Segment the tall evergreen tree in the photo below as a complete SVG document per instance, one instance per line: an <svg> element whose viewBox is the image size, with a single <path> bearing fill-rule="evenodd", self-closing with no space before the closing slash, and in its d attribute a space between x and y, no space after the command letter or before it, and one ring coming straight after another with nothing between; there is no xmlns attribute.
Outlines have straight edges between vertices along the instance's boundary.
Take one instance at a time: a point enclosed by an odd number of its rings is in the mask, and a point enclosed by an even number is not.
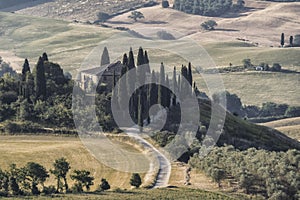
<svg viewBox="0 0 300 200"><path fill-rule="evenodd" d="M150 95L150 104L149 108L152 105L157 104L158 96L158 90L156 82L156 77L154 69L151 74L151 81L152 83L149 88L151 89L149 89L150 93L149 91Z"/></svg>
<svg viewBox="0 0 300 200"><path fill-rule="evenodd" d="M285 37L283 32L281 35L281 45L283 48L285 41Z"/></svg>
<svg viewBox="0 0 300 200"><path fill-rule="evenodd" d="M164 98L165 100L164 93L164 86L163 86L165 83L165 72L164 65L165 64L161 63L160 70L159 78L158 93L158 103L163 106L165 107L166 106L165 103Z"/></svg>
<svg viewBox="0 0 300 200"><path fill-rule="evenodd" d="M27 72L31 73L30 72L30 68L29 63L27 58L26 58L23 65L22 70L22 80L25 81Z"/></svg>
<svg viewBox="0 0 300 200"><path fill-rule="evenodd" d="M137 80L141 86L144 82L146 78L145 66L143 65L145 64L143 51L142 47L140 47L138 52L137 63Z"/></svg>
<svg viewBox="0 0 300 200"><path fill-rule="evenodd" d="M193 80L192 75L192 71L191 64L189 61L188 68L188 81L190 85L191 86L192 86Z"/></svg>
<svg viewBox="0 0 300 200"><path fill-rule="evenodd" d="M294 40L293 36L290 36L289 41L291 47L293 47L293 38Z"/></svg>
<svg viewBox="0 0 300 200"><path fill-rule="evenodd" d="M129 70L133 68L135 68L134 56L132 48L130 48L128 62L128 68Z"/></svg>
<svg viewBox="0 0 300 200"><path fill-rule="evenodd" d="M171 97L171 93L169 89L170 88L168 74L166 77L166 87L164 97L165 95L165 103L166 107L170 108L168 107L170 107Z"/></svg>
<svg viewBox="0 0 300 200"><path fill-rule="evenodd" d="M142 100L143 98L141 94L139 95L138 96L138 123L140 130L141 133L143 130L143 112L144 114L143 107L143 100Z"/></svg>
<svg viewBox="0 0 300 200"><path fill-rule="evenodd" d="M46 80L45 75L44 62L42 57L40 57L36 67L35 81L35 94L36 100L39 99L45 100L46 96Z"/></svg>
<svg viewBox="0 0 300 200"><path fill-rule="evenodd" d="M123 66L121 72L121 76L122 76L127 72L128 66L128 58L126 52L123 56L123 61L122 62Z"/></svg>
<svg viewBox="0 0 300 200"><path fill-rule="evenodd" d="M173 84L173 88L172 88L174 92L172 98L172 105L175 106L176 104L176 97L175 93L178 92L177 79L176 71L176 67L174 65L173 76L172 82Z"/></svg>
<svg viewBox="0 0 300 200"><path fill-rule="evenodd" d="M125 104L125 99L126 99L128 94L126 84L126 78L127 74L125 73L122 78L121 78L119 82L119 86L118 89L119 89L118 93L119 109L120 107L121 111L125 111L125 109L126 109L128 105Z"/></svg>
<svg viewBox="0 0 300 200"><path fill-rule="evenodd" d="M145 69L146 73L150 73L149 74L151 73L150 68L150 63L149 65L150 61L149 60L147 51L145 51L144 56L144 61L146 65Z"/></svg>
<svg viewBox="0 0 300 200"><path fill-rule="evenodd" d="M43 61L49 61L48 58L48 56L46 52L44 52L42 56Z"/></svg>
<svg viewBox="0 0 300 200"><path fill-rule="evenodd" d="M110 64L110 60L109 53L107 47L104 47L104 48L101 58L101 66L107 65Z"/></svg>

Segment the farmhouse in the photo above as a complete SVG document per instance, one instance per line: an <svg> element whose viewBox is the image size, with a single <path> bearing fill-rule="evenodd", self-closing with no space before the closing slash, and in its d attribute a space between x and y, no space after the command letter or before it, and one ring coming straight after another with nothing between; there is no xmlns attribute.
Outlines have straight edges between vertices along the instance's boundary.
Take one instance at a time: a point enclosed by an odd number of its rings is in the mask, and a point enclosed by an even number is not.
<svg viewBox="0 0 300 200"><path fill-rule="evenodd" d="M106 91L110 91L112 90L114 85L121 75L121 71L123 66L120 61L104 66L99 66L81 71L79 72L76 80L78 84L82 89L86 91L90 91L96 86L100 86L102 90Z"/></svg>

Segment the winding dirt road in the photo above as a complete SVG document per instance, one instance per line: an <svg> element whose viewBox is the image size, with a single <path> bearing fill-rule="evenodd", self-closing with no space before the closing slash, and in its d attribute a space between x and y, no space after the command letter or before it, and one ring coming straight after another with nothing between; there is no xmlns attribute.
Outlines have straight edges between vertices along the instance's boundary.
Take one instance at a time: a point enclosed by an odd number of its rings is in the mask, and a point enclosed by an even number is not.
<svg viewBox="0 0 300 200"><path fill-rule="evenodd" d="M130 137L135 138L138 142L142 144L144 148L150 152L154 155L158 162L158 172L154 186L154 188L163 187L167 187L168 185L169 180L171 172L171 164L170 162L165 155L161 153L158 149L148 142L143 138L139 135L139 131L138 130L134 128L130 128L127 133ZM152 169L156 166L153 166L157 163L151 163L150 170L148 171L152 171Z"/></svg>

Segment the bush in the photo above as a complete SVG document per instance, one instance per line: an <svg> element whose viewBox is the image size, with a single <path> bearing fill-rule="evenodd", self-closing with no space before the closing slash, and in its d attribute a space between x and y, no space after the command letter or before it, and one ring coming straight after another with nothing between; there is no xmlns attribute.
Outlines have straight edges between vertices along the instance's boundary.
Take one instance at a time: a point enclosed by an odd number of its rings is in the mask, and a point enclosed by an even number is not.
<svg viewBox="0 0 300 200"><path fill-rule="evenodd" d="M104 191L107 190L111 189L110 188L110 186L107 180L102 178L101 180L101 184L99 186L100 189Z"/></svg>
<svg viewBox="0 0 300 200"><path fill-rule="evenodd" d="M83 191L83 187L81 183L75 183L71 188L71 192L74 194L82 193Z"/></svg>
<svg viewBox="0 0 300 200"><path fill-rule="evenodd" d="M139 174L137 173L133 173L130 180L130 185L131 185L137 188L142 184L141 178Z"/></svg>
<svg viewBox="0 0 300 200"><path fill-rule="evenodd" d="M215 28L215 26L219 25L215 22L217 21L211 20L207 20L209 21L206 21L201 24L201 28L205 30L214 30Z"/></svg>
<svg viewBox="0 0 300 200"><path fill-rule="evenodd" d="M276 71L277 72L281 71L281 65L277 63L274 63L271 69L272 71Z"/></svg>
<svg viewBox="0 0 300 200"><path fill-rule="evenodd" d="M56 189L55 186L51 185L47 187L47 186L44 187L42 193L43 193L47 195L53 194L56 193Z"/></svg>
<svg viewBox="0 0 300 200"><path fill-rule="evenodd" d="M169 2L167 0L163 0L162 3L162 7L164 8L168 8L169 6Z"/></svg>
<svg viewBox="0 0 300 200"><path fill-rule="evenodd" d="M107 21L110 17L111 16L107 13L103 12L99 12L97 15L98 19L98 21L103 22Z"/></svg>
<svg viewBox="0 0 300 200"><path fill-rule="evenodd" d="M285 116L290 117L300 117L300 107L293 106L289 106L285 113Z"/></svg>

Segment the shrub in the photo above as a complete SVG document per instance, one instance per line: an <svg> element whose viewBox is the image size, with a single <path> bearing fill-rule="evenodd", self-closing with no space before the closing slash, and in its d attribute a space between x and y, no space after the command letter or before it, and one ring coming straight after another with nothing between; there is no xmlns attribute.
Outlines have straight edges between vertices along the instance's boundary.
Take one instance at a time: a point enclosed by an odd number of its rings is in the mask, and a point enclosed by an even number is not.
<svg viewBox="0 0 300 200"><path fill-rule="evenodd" d="M164 8L168 8L169 6L169 2L167 0L163 0L162 3L162 7Z"/></svg>
<svg viewBox="0 0 300 200"><path fill-rule="evenodd" d="M107 13L103 12L99 12L97 15L98 19L98 21L103 22L104 22L110 18L110 15Z"/></svg>
<svg viewBox="0 0 300 200"><path fill-rule="evenodd" d="M107 180L103 178L101 180L101 184L99 186L100 189L104 191L107 190L111 189L110 188L110 186Z"/></svg>
<svg viewBox="0 0 300 200"><path fill-rule="evenodd" d="M56 189L55 186L51 185L47 187L47 186L44 187L42 191L42 193L46 194L47 195L53 194L56 193Z"/></svg>
<svg viewBox="0 0 300 200"><path fill-rule="evenodd" d="M133 173L130 180L130 185L131 185L137 188L142 184L141 178L139 174L137 173Z"/></svg>
<svg viewBox="0 0 300 200"><path fill-rule="evenodd" d="M205 30L214 30L215 28L215 26L219 25L215 22L217 21L211 20L207 20L209 21L206 21L201 24L201 28Z"/></svg>
<svg viewBox="0 0 300 200"><path fill-rule="evenodd" d="M300 117L300 107L293 106L289 106L285 113L285 116L290 117Z"/></svg>
<svg viewBox="0 0 300 200"><path fill-rule="evenodd" d="M74 194L82 193L83 191L83 187L81 183L75 183L71 188L71 192Z"/></svg>

